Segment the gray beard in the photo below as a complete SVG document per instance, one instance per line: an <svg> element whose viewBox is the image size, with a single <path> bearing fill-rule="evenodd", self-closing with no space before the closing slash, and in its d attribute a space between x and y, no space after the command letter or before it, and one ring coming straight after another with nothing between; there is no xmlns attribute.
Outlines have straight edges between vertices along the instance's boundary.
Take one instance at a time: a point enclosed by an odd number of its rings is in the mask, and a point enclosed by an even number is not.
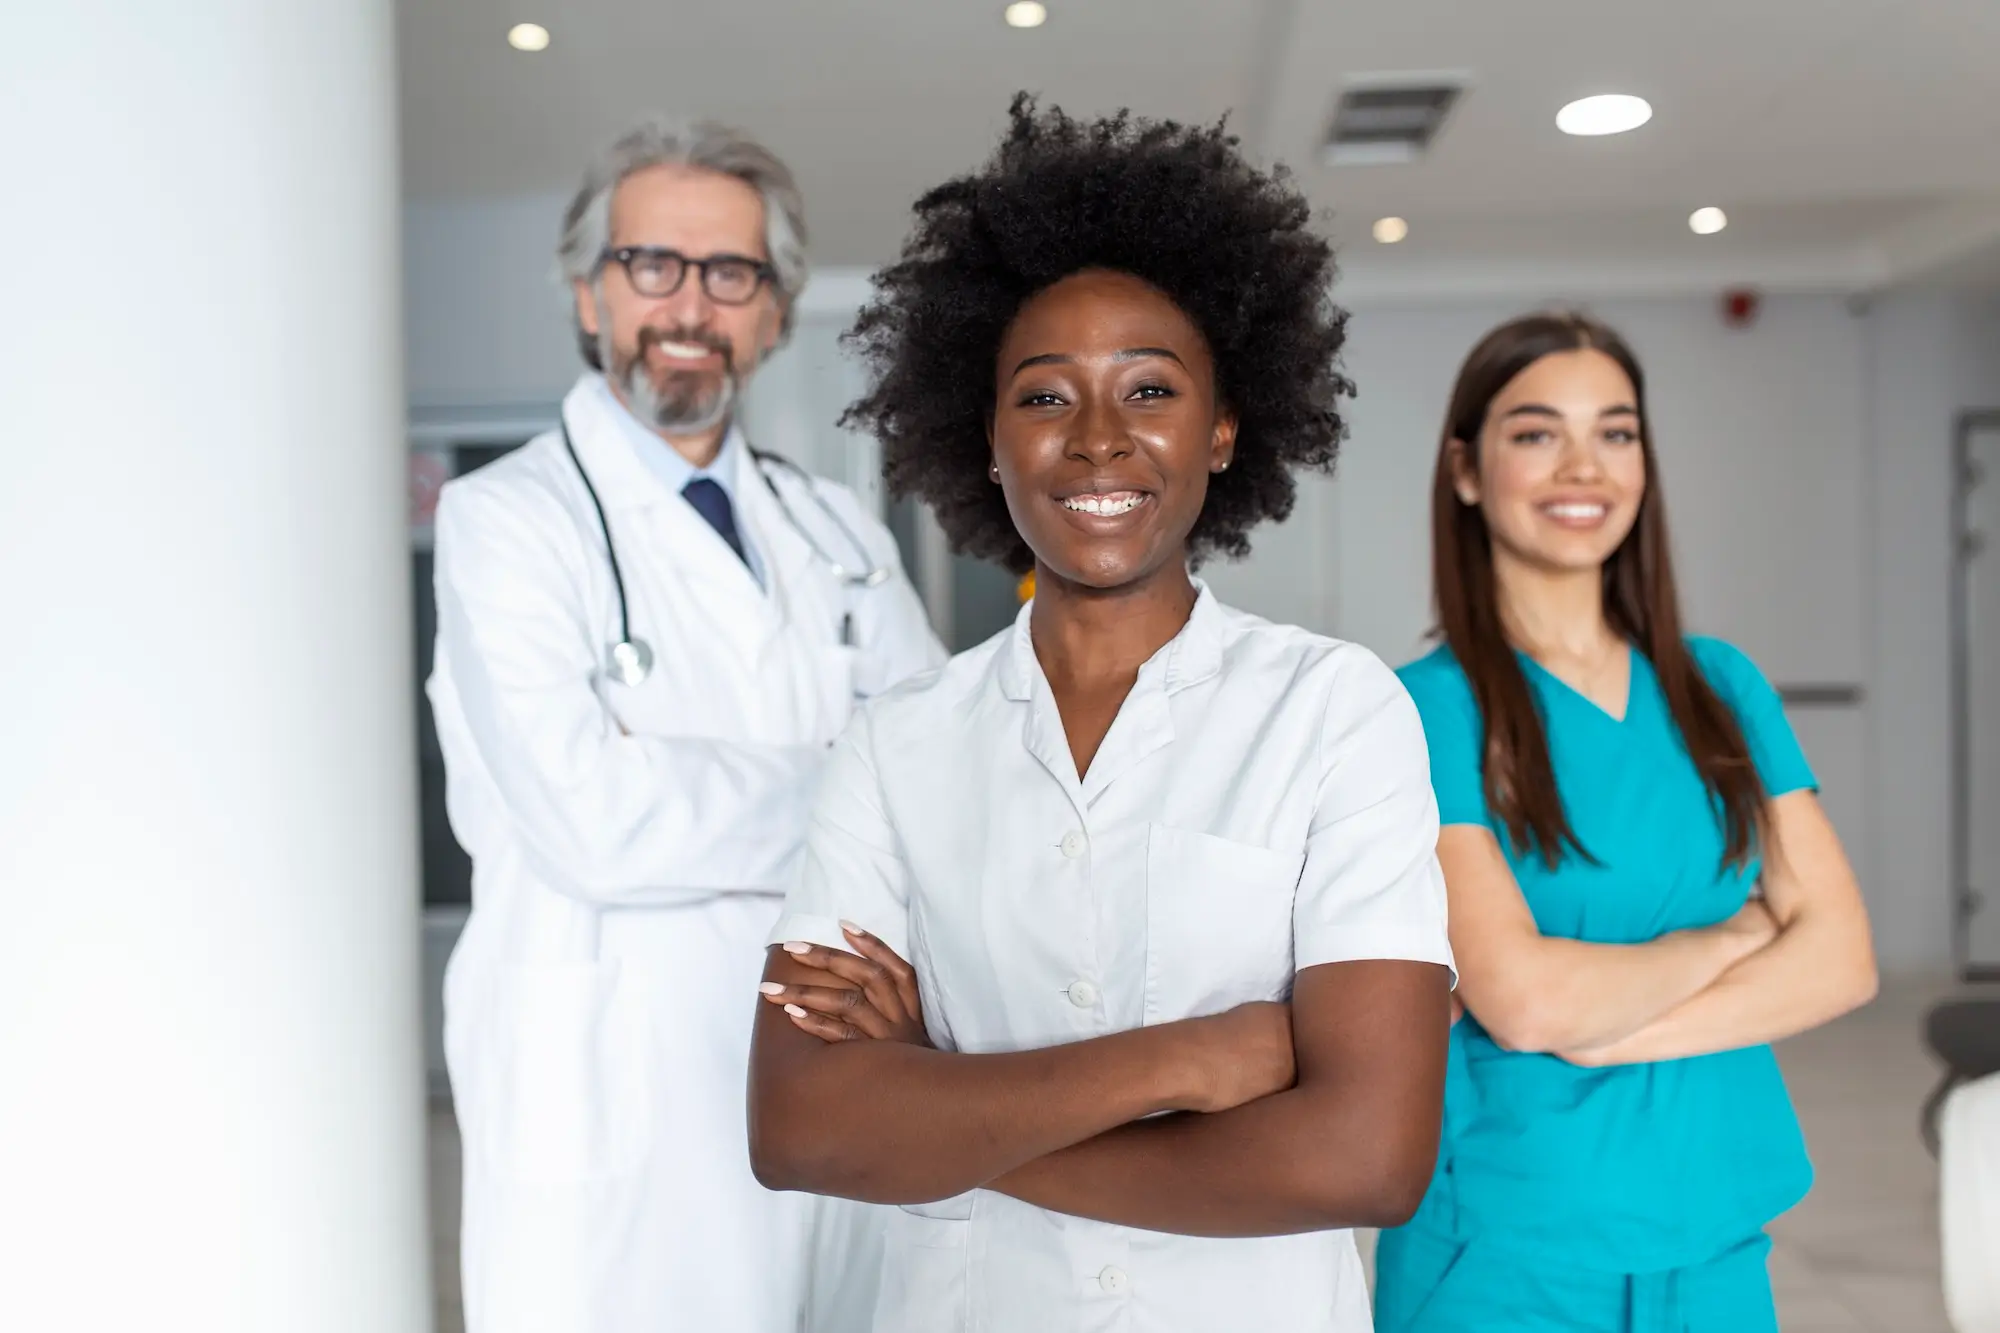
<svg viewBox="0 0 2000 1333"><path fill-rule="evenodd" d="M633 414L652 428L668 435L692 435L711 430L729 419L740 391L734 368L726 368L717 376L668 374L664 388L656 386L641 354L624 361L614 350L607 327L599 340L600 360L614 368L612 377Z"/></svg>

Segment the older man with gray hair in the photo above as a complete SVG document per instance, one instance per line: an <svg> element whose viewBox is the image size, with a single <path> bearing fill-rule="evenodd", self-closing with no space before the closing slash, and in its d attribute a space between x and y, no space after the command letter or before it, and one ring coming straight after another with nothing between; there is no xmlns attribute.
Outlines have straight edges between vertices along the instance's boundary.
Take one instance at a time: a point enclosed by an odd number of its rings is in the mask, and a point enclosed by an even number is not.
<svg viewBox="0 0 2000 1333"><path fill-rule="evenodd" d="M943 658L885 529L844 489L752 449L736 422L748 377L786 338L807 267L800 196L785 165L750 138L721 126L652 120L623 135L592 166L566 216L559 254L587 370L565 399L557 428L445 489L435 523L438 636L430 695L448 771L451 823L473 861L473 908L445 978L445 1044L464 1147L463 1284L468 1333L848 1333L868 1325L879 1250L865 1209L762 1190L751 1175L746 1144L746 1061L765 943L804 837L810 800L828 750L859 699Z"/></svg>

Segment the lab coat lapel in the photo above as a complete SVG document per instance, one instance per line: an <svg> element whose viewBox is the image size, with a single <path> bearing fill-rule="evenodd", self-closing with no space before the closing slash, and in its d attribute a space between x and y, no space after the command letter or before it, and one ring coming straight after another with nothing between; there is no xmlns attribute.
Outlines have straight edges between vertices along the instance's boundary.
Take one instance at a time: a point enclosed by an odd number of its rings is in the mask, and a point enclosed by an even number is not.
<svg viewBox="0 0 2000 1333"><path fill-rule="evenodd" d="M677 583L684 595L670 599L683 608L672 624L656 632L655 652L675 637L699 635L718 638L746 662L753 662L773 631L777 613L746 565L696 510L638 458L617 422L609 420L599 389L587 378L565 399L572 438L603 503L626 575L628 597L636 604L648 600L647 589ZM679 623L691 611L699 623ZM656 612L671 614L664 604Z"/></svg>
<svg viewBox="0 0 2000 1333"><path fill-rule="evenodd" d="M763 604L766 613L760 625L765 640L778 634L786 625L810 615L817 607L815 580L822 577L821 564L770 490L765 475L747 446L737 451L734 487L739 518L763 559L766 577ZM830 621L837 619L839 608L819 608Z"/></svg>
<svg viewBox="0 0 2000 1333"><path fill-rule="evenodd" d="M1098 749L1081 783L1084 801L1094 803L1104 790L1143 760L1172 743L1174 731L1167 695L1155 661L1143 668Z"/></svg>
<svg viewBox="0 0 2000 1333"><path fill-rule="evenodd" d="M1003 696L1022 707L1021 738L1024 748L1050 773L1081 814L1084 806L1075 764L1052 692L1034 654L1029 626L1032 602L1023 605L1017 615L1007 650L996 659L996 680Z"/></svg>
<svg viewBox="0 0 2000 1333"><path fill-rule="evenodd" d="M1013 641L1001 667L1003 692L1030 705L1023 733L1024 744L1084 807L1093 802L1114 782L1176 739L1170 697L1183 689L1213 677L1221 668L1220 610L1205 586L1197 582L1197 600L1182 631L1144 665L1084 776L1080 781L1055 702L1034 654L1029 629L1029 608L1025 606L1017 617Z"/></svg>

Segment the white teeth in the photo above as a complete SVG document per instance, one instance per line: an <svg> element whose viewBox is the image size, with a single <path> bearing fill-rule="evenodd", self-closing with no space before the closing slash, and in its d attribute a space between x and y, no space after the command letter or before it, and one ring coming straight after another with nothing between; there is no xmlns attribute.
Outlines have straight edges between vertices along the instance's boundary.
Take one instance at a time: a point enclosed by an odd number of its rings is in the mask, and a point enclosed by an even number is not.
<svg viewBox="0 0 2000 1333"><path fill-rule="evenodd" d="M1598 504L1553 504L1544 507L1544 511L1554 517L1570 519L1595 519L1604 517L1607 511L1605 506Z"/></svg>
<svg viewBox="0 0 2000 1333"><path fill-rule="evenodd" d="M1074 496L1063 501L1066 507L1076 511L1103 516L1114 516L1123 514L1137 507L1145 499L1142 493L1124 492L1102 495L1090 494Z"/></svg>
<svg viewBox="0 0 2000 1333"><path fill-rule="evenodd" d="M713 354L711 349L703 345L664 342L656 344L664 354L671 358L680 359L703 359Z"/></svg>

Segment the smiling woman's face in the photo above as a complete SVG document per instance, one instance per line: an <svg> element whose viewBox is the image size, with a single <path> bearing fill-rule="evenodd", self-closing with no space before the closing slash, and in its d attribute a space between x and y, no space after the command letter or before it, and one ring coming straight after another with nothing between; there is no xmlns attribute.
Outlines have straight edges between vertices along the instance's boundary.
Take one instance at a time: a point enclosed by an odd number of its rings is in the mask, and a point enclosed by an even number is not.
<svg viewBox="0 0 2000 1333"><path fill-rule="evenodd" d="M1500 390L1488 408L1473 467L1462 444L1454 450L1456 488L1462 502L1482 508L1498 561L1522 564L1545 572L1566 573L1598 570L1622 544L1636 522L1647 481L1636 388L1618 361L1599 349L1587 348L1548 354L1531 363Z"/></svg>
<svg viewBox="0 0 2000 1333"><path fill-rule="evenodd" d="M1210 475L1227 466L1234 447L1236 420L1218 401L1212 360L1204 337L1179 307L1151 285L1124 273L1086 270L1054 284L1025 303L1004 335L997 360L995 410L990 434L995 472L1017 529L1043 569L1061 580L1095 589L1122 588L1184 566L1188 536L1201 512Z"/></svg>

